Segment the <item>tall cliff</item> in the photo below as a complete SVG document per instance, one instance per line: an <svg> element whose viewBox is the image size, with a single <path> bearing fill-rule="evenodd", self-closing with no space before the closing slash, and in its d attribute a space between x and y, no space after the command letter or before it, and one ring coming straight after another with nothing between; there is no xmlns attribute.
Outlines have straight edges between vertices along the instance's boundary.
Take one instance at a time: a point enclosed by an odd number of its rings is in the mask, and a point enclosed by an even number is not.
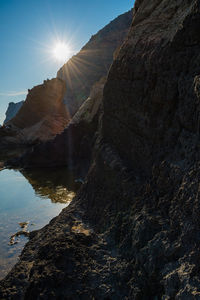
<svg viewBox="0 0 200 300"><path fill-rule="evenodd" d="M54 79L44 81L44 83L34 87L31 90L30 89L26 99L19 110L13 118L6 122L7 127L2 127L0 131L1 145L12 145L34 143L40 141L46 141L53 138L58 134L62 132L69 122L70 121L70 117L65 105L63 103L63 97L66 89L64 81L55 77Z"/></svg>
<svg viewBox="0 0 200 300"><path fill-rule="evenodd" d="M70 117L76 113L78 109L89 96L92 86L102 78L107 75L108 71L113 60L114 53L124 40L128 32L132 19L132 11L129 11L115 19L106 26L91 38L89 42L84 46L78 54L73 56L58 72L57 77L65 81L66 89L63 101L67 105L67 110L70 115ZM6 114L9 115L4 122L4 124L12 118L14 118L23 104L20 102L15 104L11 103L8 108ZM19 118L22 119L27 118L28 114L24 107L19 116L18 121L19 123ZM40 109L39 107L36 115L40 115ZM49 112L46 106L46 117ZM49 106L51 107L52 101L50 100ZM42 93L41 90L36 93ZM48 126L50 126L50 122L48 122ZM30 106L31 111L33 110Z"/></svg>
<svg viewBox="0 0 200 300"><path fill-rule="evenodd" d="M135 3L133 21L128 37L117 55L108 75L103 94L103 109L99 122L98 135L93 155L93 162L84 184L70 206L44 228L33 233L21 256L20 261L11 272L0 284L0 295L2 299L22 298L27 299L56 299L148 299L200 299L199 246L200 242L199 227L199 210L200 202L199 189L200 171L199 114L200 92L200 37L199 33L200 19L200 3L196 0L137 0Z"/></svg>
<svg viewBox="0 0 200 300"><path fill-rule="evenodd" d="M57 73L57 77L63 79L66 83L66 92L64 97L64 101L67 107L72 116L76 112L81 105L89 96L91 88L95 82L99 81L101 77L106 76L113 60L113 55L117 48L121 45L125 38L131 25L133 11L129 11L118 17L111 22L91 38L89 42L83 47L79 53L71 58Z"/></svg>
<svg viewBox="0 0 200 300"><path fill-rule="evenodd" d="M64 82L55 78L55 79L44 81L44 83L40 85L34 87L33 89L29 90L26 100L17 115L7 124L11 124L17 127L22 129L33 126L35 124L48 116L54 115L58 114L66 118L67 112L62 103L62 99L65 92Z"/></svg>

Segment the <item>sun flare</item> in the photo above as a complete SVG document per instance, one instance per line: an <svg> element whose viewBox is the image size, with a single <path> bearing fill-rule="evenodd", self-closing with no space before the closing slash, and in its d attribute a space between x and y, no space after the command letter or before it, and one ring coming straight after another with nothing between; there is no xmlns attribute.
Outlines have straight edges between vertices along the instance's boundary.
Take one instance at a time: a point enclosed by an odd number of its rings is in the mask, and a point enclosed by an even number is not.
<svg viewBox="0 0 200 300"><path fill-rule="evenodd" d="M52 53L53 51L53 55L56 60L60 62L64 62L68 60L70 56L70 52L71 52L69 47L66 43L62 42L58 42L54 47Z"/></svg>

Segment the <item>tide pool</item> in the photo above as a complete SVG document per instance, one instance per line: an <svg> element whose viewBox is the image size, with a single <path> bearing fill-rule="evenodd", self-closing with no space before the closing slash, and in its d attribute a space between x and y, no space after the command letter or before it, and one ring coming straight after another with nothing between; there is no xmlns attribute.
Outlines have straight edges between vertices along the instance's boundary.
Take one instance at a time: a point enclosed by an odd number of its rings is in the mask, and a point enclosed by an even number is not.
<svg viewBox="0 0 200 300"><path fill-rule="evenodd" d="M69 205L75 194L78 187L75 183L73 175L68 172L65 168L57 168L55 169L44 169L27 171L21 170L15 170L5 169L0 172L0 280L4 277L17 261L20 254L24 246L28 239L24 236L20 236L15 239L16 244L10 246L10 237L14 234L22 229L19 223L28 222L27 231L30 231L39 229L48 223L51 219L59 214L63 208Z"/></svg>

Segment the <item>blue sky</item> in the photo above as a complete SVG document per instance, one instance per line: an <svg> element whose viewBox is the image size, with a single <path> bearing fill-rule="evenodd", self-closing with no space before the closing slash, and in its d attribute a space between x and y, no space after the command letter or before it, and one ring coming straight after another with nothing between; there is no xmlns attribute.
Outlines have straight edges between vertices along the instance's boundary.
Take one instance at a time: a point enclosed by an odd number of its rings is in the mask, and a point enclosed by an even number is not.
<svg viewBox="0 0 200 300"><path fill-rule="evenodd" d="M127 11L133 7L133 0L50 0L0 0L0 84L0 124L3 122L8 103L12 101L15 102L25 99L27 89L31 88L36 85L42 83L44 79L55 77L58 69L64 64L55 60L50 53L56 40L60 39L69 43L73 54L77 53L80 49L89 39L94 34L118 15Z"/></svg>

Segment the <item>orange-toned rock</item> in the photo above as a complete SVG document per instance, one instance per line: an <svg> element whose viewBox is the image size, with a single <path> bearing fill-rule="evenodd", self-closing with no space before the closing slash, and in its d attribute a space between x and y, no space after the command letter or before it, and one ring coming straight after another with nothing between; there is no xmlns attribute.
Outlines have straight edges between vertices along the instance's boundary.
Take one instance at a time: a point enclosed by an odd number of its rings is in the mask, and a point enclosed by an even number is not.
<svg viewBox="0 0 200 300"><path fill-rule="evenodd" d="M62 101L66 90L65 84L63 80L56 78L49 80L45 80L43 84L36 86L30 90L25 101L23 105L15 117L9 121L6 125L11 127L17 129L18 133L18 138L24 142L29 141L40 140L44 141L53 138L57 134L62 132L70 120L69 114L65 106Z"/></svg>

